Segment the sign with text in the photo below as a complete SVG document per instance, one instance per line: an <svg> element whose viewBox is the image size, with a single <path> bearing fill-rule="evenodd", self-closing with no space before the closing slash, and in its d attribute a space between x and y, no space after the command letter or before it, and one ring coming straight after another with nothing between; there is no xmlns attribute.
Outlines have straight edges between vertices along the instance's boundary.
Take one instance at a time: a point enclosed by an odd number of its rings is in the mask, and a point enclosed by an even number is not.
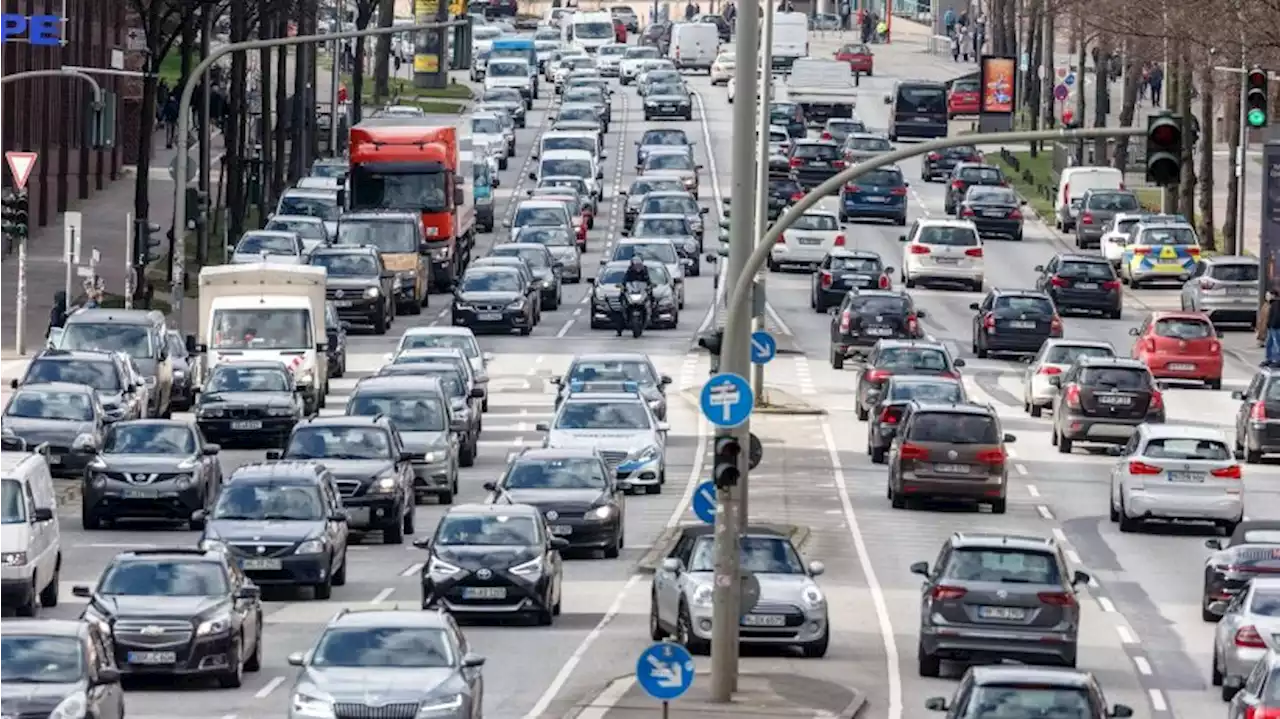
<svg viewBox="0 0 1280 719"><path fill-rule="evenodd" d="M33 45L56 46L62 43L63 18L55 15L35 15L29 16L13 13L4 13L0 21L0 42L26 42Z"/></svg>
<svg viewBox="0 0 1280 719"><path fill-rule="evenodd" d="M415 85L419 87L431 87L442 83L442 58L446 48L444 30L427 30L415 33L413 62ZM439 0L414 0L414 20L417 25L445 20L448 7Z"/></svg>
<svg viewBox="0 0 1280 719"><path fill-rule="evenodd" d="M1280 142L1268 142L1264 147L1263 165L1261 235L1259 256L1263 258L1261 282L1263 287L1268 287L1280 278Z"/></svg>

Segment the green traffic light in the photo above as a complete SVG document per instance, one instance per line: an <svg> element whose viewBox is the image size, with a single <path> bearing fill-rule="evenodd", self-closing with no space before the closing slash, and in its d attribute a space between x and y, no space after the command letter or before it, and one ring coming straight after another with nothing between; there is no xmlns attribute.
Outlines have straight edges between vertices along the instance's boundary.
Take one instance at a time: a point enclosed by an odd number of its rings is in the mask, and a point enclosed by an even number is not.
<svg viewBox="0 0 1280 719"><path fill-rule="evenodd" d="M1247 124L1254 128L1263 127L1266 123L1266 114L1262 109L1250 109L1247 115Z"/></svg>

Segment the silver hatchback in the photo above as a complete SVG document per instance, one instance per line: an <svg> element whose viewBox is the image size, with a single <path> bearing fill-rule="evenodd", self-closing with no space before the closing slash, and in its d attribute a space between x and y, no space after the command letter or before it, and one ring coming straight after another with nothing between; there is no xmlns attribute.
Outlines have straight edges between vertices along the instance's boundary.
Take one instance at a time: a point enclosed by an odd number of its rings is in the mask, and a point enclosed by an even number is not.
<svg viewBox="0 0 1280 719"><path fill-rule="evenodd" d="M1236 594L1230 602L1215 629L1212 670L1212 681L1215 686L1221 686L1223 701L1230 701L1244 684L1254 667L1266 654L1269 649L1280 650L1280 577L1257 577L1252 580L1245 590Z"/></svg>
<svg viewBox="0 0 1280 719"><path fill-rule="evenodd" d="M1181 310L1207 313L1213 323L1232 323L1253 324L1257 315L1258 301L1259 262L1257 258L1245 256L1213 256L1200 259L1181 291Z"/></svg>

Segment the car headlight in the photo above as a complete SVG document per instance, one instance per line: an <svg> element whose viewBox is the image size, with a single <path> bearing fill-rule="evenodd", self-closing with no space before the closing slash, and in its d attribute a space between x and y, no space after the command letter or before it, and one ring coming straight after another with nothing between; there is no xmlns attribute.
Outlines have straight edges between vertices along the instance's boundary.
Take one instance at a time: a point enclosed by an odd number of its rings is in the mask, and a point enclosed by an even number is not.
<svg viewBox="0 0 1280 719"><path fill-rule="evenodd" d="M295 411L295 407L289 406L291 407L271 407L267 409L268 416L279 417L287 417L293 415Z"/></svg>
<svg viewBox="0 0 1280 719"><path fill-rule="evenodd" d="M438 451L430 451L423 454L423 461L428 464L443 460L445 457L445 452L436 450Z"/></svg>
<svg viewBox="0 0 1280 719"><path fill-rule="evenodd" d="M107 469L107 464L103 461L101 457L95 457L88 463L87 469L101 471Z"/></svg>
<svg viewBox="0 0 1280 719"><path fill-rule="evenodd" d="M471 311L474 309L468 304L460 301L454 303L454 309L461 311Z"/></svg>
<svg viewBox="0 0 1280 719"><path fill-rule="evenodd" d="M295 554L302 555L307 555L322 554L326 549L325 543L320 539L312 539L302 542L295 551Z"/></svg>
<svg viewBox="0 0 1280 719"><path fill-rule="evenodd" d="M588 519L603 520L609 519L614 514L614 507L611 505L604 505L592 509L585 514Z"/></svg>
<svg viewBox="0 0 1280 719"><path fill-rule="evenodd" d="M540 557L528 561L514 567L510 571L511 573L520 576L530 576L539 574L542 570L542 560Z"/></svg>
<svg viewBox="0 0 1280 719"><path fill-rule="evenodd" d="M298 692L293 696L291 712L293 716L315 719L334 719L333 703L329 699Z"/></svg>
<svg viewBox="0 0 1280 719"><path fill-rule="evenodd" d="M380 289L377 287L368 287L364 292L364 298L374 298L378 297L380 293Z"/></svg>
<svg viewBox="0 0 1280 719"><path fill-rule="evenodd" d="M49 719L84 719L87 712L87 702L85 694L79 692L75 692L62 700L49 716Z"/></svg>
<svg viewBox="0 0 1280 719"><path fill-rule="evenodd" d="M524 306L524 300L522 299L513 302L508 305L506 309L515 310L523 310Z"/></svg>
<svg viewBox="0 0 1280 719"><path fill-rule="evenodd" d="M450 577L462 571L459 567L444 561L438 558L433 557L429 562L427 570L428 574L437 577Z"/></svg>
<svg viewBox="0 0 1280 719"><path fill-rule="evenodd" d="M434 700L421 706L417 714L417 719L426 719L455 712L463 705L463 694L456 694L451 697Z"/></svg>
<svg viewBox="0 0 1280 719"><path fill-rule="evenodd" d="M385 476L377 479L373 485L372 490L377 493L390 493L396 490L398 485L397 478L393 476Z"/></svg>
<svg viewBox="0 0 1280 719"><path fill-rule="evenodd" d="M25 565L27 561L27 557L25 552L7 552L0 555L0 562L5 566L21 566Z"/></svg>
<svg viewBox="0 0 1280 719"><path fill-rule="evenodd" d="M199 544L199 548L204 551L225 551L227 547L226 543L221 540L215 539L202 539Z"/></svg>
<svg viewBox="0 0 1280 719"><path fill-rule="evenodd" d="M702 607L711 606L713 592L712 587L705 585L699 585L693 592L691 600L694 605Z"/></svg>
<svg viewBox="0 0 1280 719"><path fill-rule="evenodd" d="M310 368L302 368L296 372L295 377L297 383L305 385L313 383L314 377L313 370Z"/></svg>
<svg viewBox="0 0 1280 719"><path fill-rule="evenodd" d="M181 379L186 376L186 372L180 369L176 369L172 372L175 379Z"/></svg>
<svg viewBox="0 0 1280 719"><path fill-rule="evenodd" d="M178 475L174 477L174 484L177 490L183 490L191 486L192 479L190 475Z"/></svg>
<svg viewBox="0 0 1280 719"><path fill-rule="evenodd" d="M660 453L659 449L655 446L649 446L636 451L632 452L630 458L632 461L644 463L656 460Z"/></svg>
<svg viewBox="0 0 1280 719"><path fill-rule="evenodd" d="M112 628L108 620L92 610L86 610L82 617L83 620L95 626L104 637L112 637Z"/></svg>
<svg viewBox="0 0 1280 719"><path fill-rule="evenodd" d="M231 628L231 617L230 613L225 613L216 616L201 623L198 627L196 632L197 636L205 636L225 633Z"/></svg>
<svg viewBox="0 0 1280 719"><path fill-rule="evenodd" d="M197 411L197 415L200 417L211 418L221 418L224 414L223 408L214 406L200 406Z"/></svg>
<svg viewBox="0 0 1280 719"><path fill-rule="evenodd" d="M801 599L805 606L812 609L820 607L825 604L825 597L819 588L813 586L806 586L801 595Z"/></svg>

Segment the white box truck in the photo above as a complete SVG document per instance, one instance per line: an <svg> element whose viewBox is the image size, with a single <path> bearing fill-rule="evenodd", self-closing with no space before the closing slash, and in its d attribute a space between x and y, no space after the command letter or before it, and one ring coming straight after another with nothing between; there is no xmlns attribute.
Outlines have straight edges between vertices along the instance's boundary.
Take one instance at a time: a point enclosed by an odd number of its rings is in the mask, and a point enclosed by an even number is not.
<svg viewBox="0 0 1280 719"><path fill-rule="evenodd" d="M203 376L208 377L210 372L220 364L244 360L277 360L291 369L304 400L306 413L311 414L323 406L328 387L325 320L326 270L317 266L255 263L204 267L199 274L199 336L188 338L188 346L203 357Z"/></svg>
<svg viewBox="0 0 1280 719"><path fill-rule="evenodd" d="M801 105L808 123L823 126L828 118L853 118L857 99L857 79L847 63L831 59L801 58L795 61L785 86L788 101Z"/></svg>
<svg viewBox="0 0 1280 719"><path fill-rule="evenodd" d="M772 41L772 63L774 67L789 70L797 59L807 57L809 52L808 16L802 12L774 12L774 33Z"/></svg>

